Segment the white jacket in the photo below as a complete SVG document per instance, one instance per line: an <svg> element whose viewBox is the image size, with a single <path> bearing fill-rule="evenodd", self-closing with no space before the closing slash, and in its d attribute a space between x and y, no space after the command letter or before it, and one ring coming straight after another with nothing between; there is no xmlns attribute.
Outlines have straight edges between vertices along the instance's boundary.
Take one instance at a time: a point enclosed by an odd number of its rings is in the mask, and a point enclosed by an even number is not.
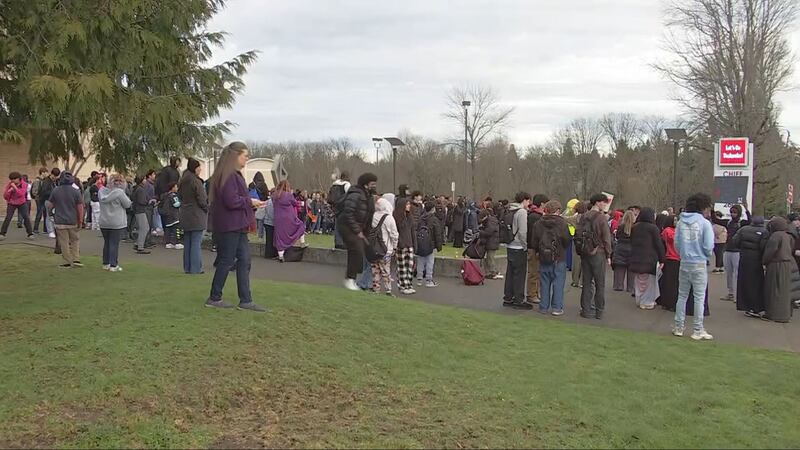
<svg viewBox="0 0 800 450"><path fill-rule="evenodd" d="M392 202L382 197L377 200L375 208L375 212L372 219L372 226L376 228L382 217L387 216L381 227L382 238L387 248L387 255L392 255L398 244L399 235L395 219L394 220L393 214L394 206Z"/></svg>

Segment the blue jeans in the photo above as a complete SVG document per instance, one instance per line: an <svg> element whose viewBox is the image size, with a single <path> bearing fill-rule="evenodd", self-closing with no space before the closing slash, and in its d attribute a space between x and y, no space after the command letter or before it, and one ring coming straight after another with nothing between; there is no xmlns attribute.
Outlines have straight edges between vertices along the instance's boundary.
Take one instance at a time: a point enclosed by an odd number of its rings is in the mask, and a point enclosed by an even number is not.
<svg viewBox="0 0 800 450"><path fill-rule="evenodd" d="M363 271L357 276L356 282L358 287L364 290L372 290L373 277L371 265L365 257L364 259Z"/></svg>
<svg viewBox="0 0 800 450"><path fill-rule="evenodd" d="M540 263L539 267L541 300L539 306L539 311L545 313L551 308L554 311L563 311L564 307L564 291L566 279L567 268L566 261L558 261L552 264L548 264Z"/></svg>
<svg viewBox="0 0 800 450"><path fill-rule="evenodd" d="M426 282L433 282L433 277L435 258L436 251L434 249L434 252L427 256L421 256L417 255L417 279L421 281L424 278Z"/></svg>
<svg viewBox="0 0 800 450"><path fill-rule="evenodd" d="M48 228L47 224L48 216L44 200L36 200L37 209L33 226L33 230L37 233L39 229L39 225L42 220L44 221L43 230L46 232Z"/></svg>
<svg viewBox="0 0 800 450"><path fill-rule="evenodd" d="M704 306L708 275L706 263L691 264L682 262L680 265L679 276L678 298L676 306L675 321L676 328L683 328L685 323L686 305L690 290L693 289L694 295L694 331L699 332L704 330L703 320L704 318Z"/></svg>
<svg viewBox="0 0 800 450"><path fill-rule="evenodd" d="M119 246L126 229L112 229L102 228L101 231L104 241L102 259L103 265L107 265L113 267L118 267Z"/></svg>
<svg viewBox="0 0 800 450"><path fill-rule="evenodd" d="M311 232L314 233L322 230L322 220L319 216L316 222L313 222L311 226Z"/></svg>
<svg viewBox="0 0 800 450"><path fill-rule="evenodd" d="M203 269L201 246L203 235L203 230L195 230L193 231L186 231L184 234L185 247L184 245L183 260L184 272L188 274L197 274L202 273Z"/></svg>
<svg viewBox="0 0 800 450"><path fill-rule="evenodd" d="M236 272L237 287L240 304L246 304L252 302L249 278L251 260L248 233L235 231L214 233L217 246L216 268L211 287L210 300L215 301L222 300L224 286L230 271L235 268Z"/></svg>
<svg viewBox="0 0 800 450"><path fill-rule="evenodd" d="M257 237L260 239L264 238L265 232L264 224L264 220L262 219L256 219L256 225Z"/></svg>
<svg viewBox="0 0 800 450"><path fill-rule="evenodd" d="M153 217L151 227L154 230L161 230L162 228L162 218L160 213L159 212L157 207L153 207Z"/></svg>

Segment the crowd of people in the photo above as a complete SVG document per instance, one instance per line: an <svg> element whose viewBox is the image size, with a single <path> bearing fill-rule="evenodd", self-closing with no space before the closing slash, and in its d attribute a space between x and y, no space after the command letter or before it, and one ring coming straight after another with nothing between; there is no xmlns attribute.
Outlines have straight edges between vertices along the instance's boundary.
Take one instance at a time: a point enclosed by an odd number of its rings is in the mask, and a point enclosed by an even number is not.
<svg viewBox="0 0 800 450"><path fill-rule="evenodd" d="M753 217L744 205L732 205L729 219L713 211L709 195L693 194L677 215L671 208L657 214L653 208L633 206L613 211L607 194L596 194L587 201L573 199L564 204L543 194L516 193L512 201L487 199L477 202L464 198L427 195L401 184L397 193L377 194L377 176L365 172L352 184L348 172L340 173L327 192L294 190L286 179L270 190L261 172L248 184L242 174L249 155L246 145L237 141L224 148L212 178L204 181L200 162L190 157L181 174L181 160L175 156L160 171L150 170L134 179L94 172L83 184L68 171L42 168L34 181L13 171L2 193L8 205L0 236L4 240L15 213L30 240L41 230L55 241L55 251L63 257L62 268L80 267L80 228L99 230L103 238L102 268L111 272L122 272L119 260L120 243L131 242L136 253L146 255L154 245L153 237L163 235L164 248L183 250L183 270L188 275L204 273L201 246L205 234L210 232L216 257L214 278L206 307L232 308L221 296L229 272L236 272L240 310L264 311L252 301L249 284L250 257L249 232L265 240L265 257L287 262L293 250L306 248L306 234L334 234L335 247L348 250L344 286L351 290L362 289L393 296L393 282L402 295L415 295L417 287L435 288L434 268L437 254L448 243L464 250L465 257L479 259L486 279L504 279L503 307L563 316L567 272L572 270L571 285L581 289L580 317L602 319L605 311L606 271L611 266L614 291L629 292L640 309L651 310L658 306L675 313L674 335L683 336L686 315L694 315L692 338L699 340L713 339L703 326L708 313L708 274L725 274L728 293L721 300L730 301L748 317L787 323L800 300L800 216ZM507 254L505 275L497 267L496 254L504 246ZM36 205L35 220L31 223L31 205Z"/></svg>

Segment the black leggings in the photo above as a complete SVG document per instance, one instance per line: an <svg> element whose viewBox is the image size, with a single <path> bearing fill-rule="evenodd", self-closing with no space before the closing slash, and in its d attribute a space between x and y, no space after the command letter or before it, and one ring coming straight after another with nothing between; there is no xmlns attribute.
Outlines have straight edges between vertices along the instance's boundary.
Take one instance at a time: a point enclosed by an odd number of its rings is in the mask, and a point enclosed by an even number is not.
<svg viewBox="0 0 800 450"><path fill-rule="evenodd" d="M715 268L720 269L724 267L724 255L726 244L722 243L719 243L714 245L715 263Z"/></svg>
<svg viewBox="0 0 800 450"><path fill-rule="evenodd" d="M340 231L347 250L347 261L346 278L355 280L359 273L363 272L364 258L364 249L365 241L353 233L348 229L346 227L342 226Z"/></svg>

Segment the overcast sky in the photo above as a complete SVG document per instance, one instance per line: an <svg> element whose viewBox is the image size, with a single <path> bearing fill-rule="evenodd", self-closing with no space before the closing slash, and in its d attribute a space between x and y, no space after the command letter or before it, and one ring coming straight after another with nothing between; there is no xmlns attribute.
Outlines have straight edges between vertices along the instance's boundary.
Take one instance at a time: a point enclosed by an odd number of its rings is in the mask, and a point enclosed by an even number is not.
<svg viewBox="0 0 800 450"><path fill-rule="evenodd" d="M372 136L391 136L403 129L441 139L454 134L453 126L442 118L446 91L455 84L476 83L494 87L504 103L516 107L512 128L506 133L518 147L544 142L553 131L577 116L596 116L606 112L629 112L674 117L680 112L670 99L674 91L649 65L662 59L662 2L655 0L461 0L457 2L434 0L408 0L392 2L383 0L228 0L227 8L214 19L210 28L230 32L225 48L217 52L220 60L254 48L262 53L246 77L246 90L222 117L240 124L231 137L240 140L314 140L345 136L367 149ZM782 122L800 139L800 92L780 95L783 108ZM791 36L795 48L800 48L800 32ZM794 76L800 86L800 73Z"/></svg>

